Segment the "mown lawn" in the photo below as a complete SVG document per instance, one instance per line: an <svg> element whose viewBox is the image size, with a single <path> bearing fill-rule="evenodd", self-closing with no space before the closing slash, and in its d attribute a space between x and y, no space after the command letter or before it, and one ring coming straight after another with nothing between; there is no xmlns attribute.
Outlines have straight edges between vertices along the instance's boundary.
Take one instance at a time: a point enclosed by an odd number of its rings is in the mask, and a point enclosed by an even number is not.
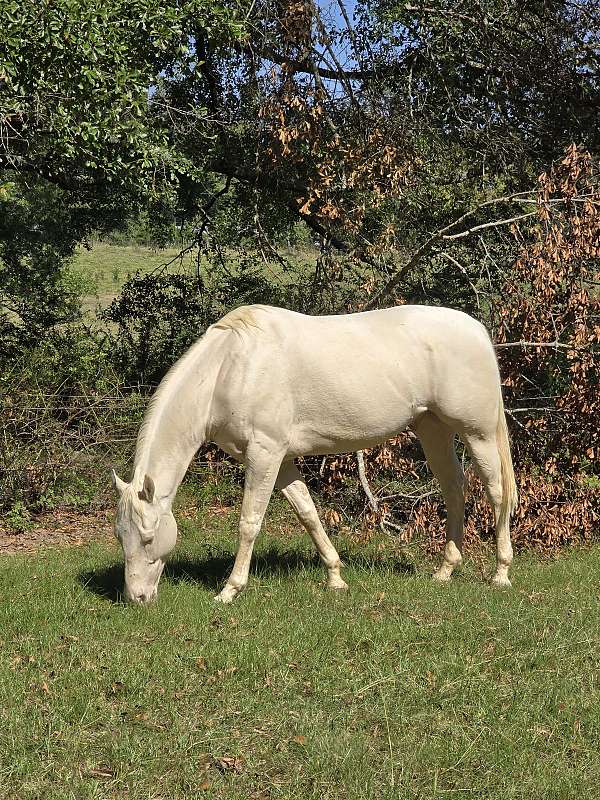
<svg viewBox="0 0 600 800"><path fill-rule="evenodd" d="M85 798L177 799L182 798L343 798L597 798L600 775L600 627L598 609L600 586L600 547L571 552L552 562L523 554L515 560L512 592L493 591L471 565L448 587L430 582L431 564L413 554L402 554L393 539L362 545L339 541L351 590L341 595L324 592L322 571L305 538L292 531L292 518L276 504L258 545L251 585L232 607L220 607L211 600L231 564L235 536L233 513L184 521L181 540L154 607L140 610L117 602L122 572L116 543L0 560L0 796L5 800Z"/></svg>

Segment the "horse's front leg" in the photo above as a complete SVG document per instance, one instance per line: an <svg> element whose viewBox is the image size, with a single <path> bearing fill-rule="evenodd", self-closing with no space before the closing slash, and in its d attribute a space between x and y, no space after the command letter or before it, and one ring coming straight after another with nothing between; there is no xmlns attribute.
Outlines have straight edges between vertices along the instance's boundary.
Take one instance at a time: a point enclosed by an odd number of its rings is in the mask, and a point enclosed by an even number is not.
<svg viewBox="0 0 600 800"><path fill-rule="evenodd" d="M258 535L279 470L283 456L282 450L271 442L254 442L246 452L246 467L245 484L240 517L238 548L234 566L225 586L214 599L223 603L230 603L247 586L251 558L255 540Z"/></svg>

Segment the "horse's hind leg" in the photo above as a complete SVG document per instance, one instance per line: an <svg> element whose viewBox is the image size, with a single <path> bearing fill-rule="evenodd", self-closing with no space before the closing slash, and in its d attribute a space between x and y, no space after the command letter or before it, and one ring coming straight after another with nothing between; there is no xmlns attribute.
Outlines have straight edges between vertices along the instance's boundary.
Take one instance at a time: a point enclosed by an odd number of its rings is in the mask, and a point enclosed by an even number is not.
<svg viewBox="0 0 600 800"><path fill-rule="evenodd" d="M323 528L313 501L308 489L299 471L293 462L286 462L281 467L276 485L282 492L292 507L300 521L311 537L321 558L327 569L328 575L327 587L331 589L348 589L340 574L341 562L338 554Z"/></svg>
<svg viewBox="0 0 600 800"><path fill-rule="evenodd" d="M496 572L492 579L494 585L500 587L510 587L511 583L508 577L508 572L513 556L509 526L509 515L501 513L502 508L503 492L501 462L495 432L486 435L466 434L461 433L461 437L465 443L471 455L474 467L484 485L487 496L494 513L496 532L497 564Z"/></svg>
<svg viewBox="0 0 600 800"><path fill-rule="evenodd" d="M435 580L448 581L455 567L461 563L464 522L464 477L462 468L456 456L454 445L455 432L433 414L428 411L412 427L420 441L430 468L440 485L447 508L446 533L446 542L442 564L434 575Z"/></svg>
<svg viewBox="0 0 600 800"><path fill-rule="evenodd" d="M238 548L234 566L225 586L214 600L229 604L247 585L251 558L254 544L262 523L281 463L282 457L275 448L255 443L249 447L246 456L246 467L245 484L240 517Z"/></svg>

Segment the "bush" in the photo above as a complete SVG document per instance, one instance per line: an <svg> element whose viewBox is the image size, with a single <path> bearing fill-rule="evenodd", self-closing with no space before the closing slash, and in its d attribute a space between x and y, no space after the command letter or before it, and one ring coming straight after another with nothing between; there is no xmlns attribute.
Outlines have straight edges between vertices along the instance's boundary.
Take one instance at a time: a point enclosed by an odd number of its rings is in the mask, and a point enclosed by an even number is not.
<svg viewBox="0 0 600 800"><path fill-rule="evenodd" d="M109 488L109 466L121 466L130 458L146 401L144 388L127 389L111 366L99 342L86 332L76 328L53 333L44 343L28 352L0 376L0 418L3 434L0 450L0 508L11 512L13 517L23 518L22 510L37 512L62 505L74 508L87 508L101 505L106 499Z"/></svg>
<svg viewBox="0 0 600 800"><path fill-rule="evenodd" d="M172 274L165 271L141 276L137 275L125 283L120 294L102 314L102 318L108 325L107 334L111 343L111 359L124 381L155 385L188 347L202 335L206 329L233 308L244 304L263 303L281 304L293 308L297 307L297 283L273 283L261 269L259 259L247 253L228 263L224 258L216 263L205 262L199 266L197 274Z"/></svg>

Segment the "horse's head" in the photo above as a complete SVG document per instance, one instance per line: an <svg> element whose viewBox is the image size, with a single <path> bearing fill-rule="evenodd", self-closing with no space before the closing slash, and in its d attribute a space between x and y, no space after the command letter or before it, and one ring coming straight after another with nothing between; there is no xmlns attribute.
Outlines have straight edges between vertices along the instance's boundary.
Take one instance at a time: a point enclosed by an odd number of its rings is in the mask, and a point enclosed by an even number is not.
<svg viewBox="0 0 600 800"><path fill-rule="evenodd" d="M175 545L177 536L177 525L169 506L160 503L155 494L154 481L146 474L140 490L135 479L130 485L123 481L112 471L113 483L120 496L115 521L115 534L122 546L125 558L125 596L127 600L140 604L148 603L156 597L159 580L163 570L166 558Z"/></svg>

